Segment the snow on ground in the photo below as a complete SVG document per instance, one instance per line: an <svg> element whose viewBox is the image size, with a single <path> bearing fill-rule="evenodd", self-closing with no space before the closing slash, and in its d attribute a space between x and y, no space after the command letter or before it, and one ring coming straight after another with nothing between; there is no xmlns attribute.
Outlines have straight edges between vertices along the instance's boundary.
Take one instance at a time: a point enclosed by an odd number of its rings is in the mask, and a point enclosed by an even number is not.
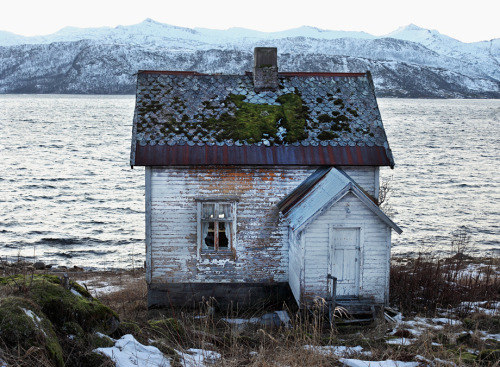
<svg viewBox="0 0 500 367"><path fill-rule="evenodd" d="M363 347L359 346L354 347L340 346L323 346L305 345L304 348L308 350L311 350L320 354L324 355L328 355L333 354L337 356L345 356L354 354L371 355L371 351L363 351Z"/></svg>
<svg viewBox="0 0 500 367"><path fill-rule="evenodd" d="M181 364L185 367L199 367L206 366L206 364L212 365L216 363L221 357L219 353L212 351L191 348L187 350L187 353L181 352L176 351L179 355L181 359Z"/></svg>
<svg viewBox="0 0 500 367"><path fill-rule="evenodd" d="M462 323L461 321L447 318L441 317L443 318L432 318L431 321L436 324L439 325L451 325L449 326L457 325L461 325Z"/></svg>
<svg viewBox="0 0 500 367"><path fill-rule="evenodd" d="M227 318L222 318L221 320L226 322L230 324L239 325L249 323L260 323L260 318L255 317L253 318L248 319L236 318L231 318L233 319Z"/></svg>
<svg viewBox="0 0 500 367"><path fill-rule="evenodd" d="M116 341L114 347L104 348L97 348L95 351L111 358L115 363L116 367L171 367L170 360L164 356L158 348L151 346L145 346L135 340L134 336L128 334Z"/></svg>
<svg viewBox="0 0 500 367"><path fill-rule="evenodd" d="M459 309L469 309L475 312L481 312L487 315L493 316L499 314L500 314L500 302L494 302L492 303L488 301L483 301L481 302L462 302L459 307Z"/></svg>
<svg viewBox="0 0 500 367"><path fill-rule="evenodd" d="M398 329L405 329L409 331L414 335L418 336L422 334L426 329L441 330L446 326L461 325L460 321L447 318L434 318L430 319L421 317L416 317L412 320L406 320L398 323ZM394 334L398 331L396 330L391 334Z"/></svg>
<svg viewBox="0 0 500 367"><path fill-rule="evenodd" d="M390 339L386 341L387 344L396 345L410 345L416 341L416 339L408 338L397 338L395 339Z"/></svg>
<svg viewBox="0 0 500 367"><path fill-rule="evenodd" d="M100 334L100 336L108 338L115 342L114 347L102 348L98 348L94 351L104 355L112 359L117 367L170 367L171 363L169 358L163 355L159 349L153 346L146 346L140 343L130 334L124 335L121 339L116 340ZM199 349L190 349L185 352L176 351L180 358L180 362L183 367L200 367L211 366L222 357L218 352Z"/></svg>
<svg viewBox="0 0 500 367"><path fill-rule="evenodd" d="M340 362L347 366L352 367L417 367L419 364L419 362L405 362L389 360L383 361L367 361L354 359L350 359L340 358Z"/></svg>

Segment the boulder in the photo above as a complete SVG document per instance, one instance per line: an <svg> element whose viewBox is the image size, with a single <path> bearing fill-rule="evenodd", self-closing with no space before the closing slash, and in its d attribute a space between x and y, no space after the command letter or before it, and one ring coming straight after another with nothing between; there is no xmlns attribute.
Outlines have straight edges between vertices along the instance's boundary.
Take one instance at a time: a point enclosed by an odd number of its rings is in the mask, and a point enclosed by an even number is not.
<svg viewBox="0 0 500 367"><path fill-rule="evenodd" d="M0 337L7 347L17 351L22 350L26 351L34 347L43 350L47 359L51 360L56 367L64 367L63 353L52 324L36 304L27 299L16 297L7 297L0 299Z"/></svg>

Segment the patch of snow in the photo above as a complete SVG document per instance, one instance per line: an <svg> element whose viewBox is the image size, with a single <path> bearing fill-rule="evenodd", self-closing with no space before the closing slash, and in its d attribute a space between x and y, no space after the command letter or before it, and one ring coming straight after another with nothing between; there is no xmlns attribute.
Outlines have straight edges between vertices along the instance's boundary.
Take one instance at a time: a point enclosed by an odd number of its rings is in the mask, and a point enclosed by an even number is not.
<svg viewBox="0 0 500 367"><path fill-rule="evenodd" d="M415 358L417 360L420 362L424 363L429 366L436 366L434 365L443 366L451 366L453 367L457 365L454 362L448 361L446 361L438 358L434 358L433 360L428 359L420 355L416 355Z"/></svg>
<svg viewBox="0 0 500 367"><path fill-rule="evenodd" d="M187 352L182 352L176 351L181 358L181 363L183 367L202 367L215 364L221 357L219 353L212 351L192 348L187 350Z"/></svg>
<svg viewBox="0 0 500 367"><path fill-rule="evenodd" d="M26 315L32 319L34 323L40 330L46 337L47 335L43 329L40 325L41 323L41 319L34 313L30 310L22 308L22 309Z"/></svg>
<svg viewBox="0 0 500 367"><path fill-rule="evenodd" d="M258 323L260 322L260 318L254 317L255 318L245 319L237 318L233 319L225 318L220 319L230 324L239 325L250 323Z"/></svg>
<svg viewBox="0 0 500 367"><path fill-rule="evenodd" d="M32 319L36 324L39 324L41 321L41 319L34 313L30 310L29 310L22 308L22 309L26 315Z"/></svg>
<svg viewBox="0 0 500 367"><path fill-rule="evenodd" d="M110 283L97 280L98 279L90 279L84 283L85 285L88 289L90 293L95 295L97 297L101 294L106 294L113 293L119 291L123 288L122 286L118 286L112 285Z"/></svg>
<svg viewBox="0 0 500 367"><path fill-rule="evenodd" d="M80 297L82 297L82 295L76 290L72 288L70 289L71 293L72 293L77 296Z"/></svg>
<svg viewBox="0 0 500 367"><path fill-rule="evenodd" d="M104 334L99 332L94 333L99 337L102 338L107 339L111 341L116 342L116 340L107 335Z"/></svg>
<svg viewBox="0 0 500 367"><path fill-rule="evenodd" d="M432 321L433 322L437 324L452 325L461 325L462 323L461 321L447 318L433 318Z"/></svg>
<svg viewBox="0 0 500 367"><path fill-rule="evenodd" d="M276 311L274 312L279 318L282 324L286 326L290 326L291 319L290 318L287 312L288 311L281 310L283 311Z"/></svg>
<svg viewBox="0 0 500 367"><path fill-rule="evenodd" d="M500 302L495 302L491 303L487 301L482 301L480 302L463 302L459 305L458 309L468 309L473 311L474 312L480 312L491 316L495 315L500 314Z"/></svg>
<svg viewBox="0 0 500 367"><path fill-rule="evenodd" d="M366 361L354 359L347 359L341 358L340 362L347 366L352 367L417 367L419 364L419 362L405 362L389 360L383 361Z"/></svg>
<svg viewBox="0 0 500 367"><path fill-rule="evenodd" d="M371 355L371 351L363 351L363 347L359 346L354 347L340 346L321 346L305 345L303 349L311 350L319 354L326 355L330 355L332 354L338 356L344 356L354 354L354 353L366 355Z"/></svg>
<svg viewBox="0 0 500 367"><path fill-rule="evenodd" d="M161 352L158 348L151 346L145 346L140 343L131 335L127 334L117 341L113 347L105 348L98 348L93 351L107 356L115 362L116 367L171 367L170 361Z"/></svg>
<svg viewBox="0 0 500 367"><path fill-rule="evenodd" d="M411 345L414 341L415 343L416 339L402 338L395 338L397 339L392 339L386 340L387 345L388 344L395 345Z"/></svg>
<svg viewBox="0 0 500 367"><path fill-rule="evenodd" d="M481 339L485 340L488 339L492 339L497 341L500 342L500 334L491 334L483 332L481 332Z"/></svg>

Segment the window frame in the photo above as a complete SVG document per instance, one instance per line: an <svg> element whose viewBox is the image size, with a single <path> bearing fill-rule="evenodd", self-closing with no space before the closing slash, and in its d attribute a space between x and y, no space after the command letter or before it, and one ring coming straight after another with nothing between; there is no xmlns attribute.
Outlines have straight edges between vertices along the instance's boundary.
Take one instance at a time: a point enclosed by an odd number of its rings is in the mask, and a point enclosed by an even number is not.
<svg viewBox="0 0 500 367"><path fill-rule="evenodd" d="M237 198L231 197L222 197L208 198L205 197L201 198L196 198L197 206L197 254L198 258L204 255L228 255L236 259L236 220L237 222L236 214ZM218 246L220 245L214 241L214 245L213 249L208 248L204 248L203 243L204 239L202 233L203 224L208 222L217 223L217 225L214 224L214 239L218 239L216 234L219 230L219 223L230 223L230 234L227 238L228 240L228 244L227 248ZM203 217L203 206L208 204L214 204L214 217L212 221ZM216 217L221 213L218 210L221 204L224 205L230 205L230 219L220 219Z"/></svg>

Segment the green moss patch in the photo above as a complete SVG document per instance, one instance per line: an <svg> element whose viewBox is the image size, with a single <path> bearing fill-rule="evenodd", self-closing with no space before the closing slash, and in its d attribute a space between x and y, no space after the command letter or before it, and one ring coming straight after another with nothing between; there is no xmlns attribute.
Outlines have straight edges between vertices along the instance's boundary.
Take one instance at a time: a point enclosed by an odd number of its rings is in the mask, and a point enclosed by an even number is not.
<svg viewBox="0 0 500 367"><path fill-rule="evenodd" d="M65 289L62 286L51 283L36 282L30 291L30 297L39 304L43 311L55 325L62 325L70 320L76 322L86 331L97 331L105 334L109 334L116 330L119 324L119 319L117 314L112 310L97 300L83 295L77 295L72 292ZM76 289L79 294L81 289Z"/></svg>
<svg viewBox="0 0 500 367"><path fill-rule="evenodd" d="M0 336L7 347L14 348L20 348L27 350L32 347L37 347L44 349L49 359L53 361L56 366L64 366L63 353L50 320L43 313L38 306L29 300L17 297L8 297L0 300Z"/></svg>
<svg viewBox="0 0 500 367"><path fill-rule="evenodd" d="M223 141L227 139L232 139L235 141L246 141L250 143L260 142L264 139L269 139L277 143L291 143L306 138L307 134L305 131L306 122L308 115L308 108L304 105L300 96L296 94L288 94L280 96L277 100L281 105L257 104L244 102L245 96L230 94L224 103L230 107L229 112L223 113L220 117L207 119L200 124L205 132L216 131L215 137L217 141Z"/></svg>
<svg viewBox="0 0 500 367"><path fill-rule="evenodd" d="M70 282L71 290L66 289L61 285L61 281L59 277L51 275L40 275L36 274L29 277L17 277L0 278L0 282L10 286L15 285L21 290L20 295L33 301L56 327L61 327L70 322L75 322L85 331L96 331L106 334L110 334L116 330L119 324L119 317L115 312L97 300L91 297L88 291L75 282Z"/></svg>

